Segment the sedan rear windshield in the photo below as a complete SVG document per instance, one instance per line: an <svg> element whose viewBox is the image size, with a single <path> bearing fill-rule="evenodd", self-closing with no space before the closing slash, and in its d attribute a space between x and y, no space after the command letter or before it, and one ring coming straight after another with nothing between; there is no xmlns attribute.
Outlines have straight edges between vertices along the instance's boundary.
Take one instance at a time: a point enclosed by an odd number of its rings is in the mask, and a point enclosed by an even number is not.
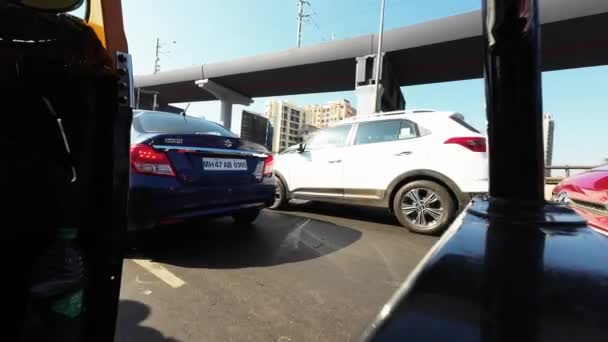
<svg viewBox="0 0 608 342"><path fill-rule="evenodd" d="M231 137L235 137L235 135L220 125L206 120L190 116L183 116L178 114L154 112L143 112L135 117L135 120L141 130L147 133L180 134L194 134L213 135Z"/></svg>

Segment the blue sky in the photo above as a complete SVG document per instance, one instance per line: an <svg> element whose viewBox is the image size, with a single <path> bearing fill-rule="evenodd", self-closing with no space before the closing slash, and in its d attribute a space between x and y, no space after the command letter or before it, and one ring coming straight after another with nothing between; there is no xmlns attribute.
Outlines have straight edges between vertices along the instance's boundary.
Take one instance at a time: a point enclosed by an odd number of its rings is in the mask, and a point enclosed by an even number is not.
<svg viewBox="0 0 608 342"><path fill-rule="evenodd" d="M164 43L166 53L161 55L161 70L165 71L197 64L226 60L296 47L296 0L122 0L127 36L136 74L149 74L153 71L155 42L157 37ZM556 120L554 154L554 164L598 164L608 157L608 66L543 73L544 111L553 114ZM313 6L306 11L314 14L311 22L305 23L303 29L303 45L312 45L331 39L333 34L337 40L378 31L380 0L309 0ZM434 108L461 112L475 126L482 129L485 125L484 92L482 79L401 88L409 108ZM400 27L446 16L479 9L481 0L386 0L385 30ZM281 97L303 105L345 98L356 104L354 91ZM211 120L219 120L219 102L193 103L188 110L189 115L202 115ZM234 106L233 129L238 133L242 106ZM267 98L256 98L250 109L262 112Z"/></svg>

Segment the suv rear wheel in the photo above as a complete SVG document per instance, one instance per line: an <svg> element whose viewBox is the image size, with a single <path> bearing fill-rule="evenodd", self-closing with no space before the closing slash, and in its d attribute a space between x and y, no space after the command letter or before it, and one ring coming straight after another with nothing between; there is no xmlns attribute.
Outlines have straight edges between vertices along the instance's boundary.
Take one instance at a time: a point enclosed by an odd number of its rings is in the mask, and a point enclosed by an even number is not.
<svg viewBox="0 0 608 342"><path fill-rule="evenodd" d="M456 211L455 204L448 191L445 187L435 182L424 180L419 180L408 183L402 186L396 194L393 203L393 211L400 224L413 232L424 234L433 235L443 232L453 220Z"/></svg>

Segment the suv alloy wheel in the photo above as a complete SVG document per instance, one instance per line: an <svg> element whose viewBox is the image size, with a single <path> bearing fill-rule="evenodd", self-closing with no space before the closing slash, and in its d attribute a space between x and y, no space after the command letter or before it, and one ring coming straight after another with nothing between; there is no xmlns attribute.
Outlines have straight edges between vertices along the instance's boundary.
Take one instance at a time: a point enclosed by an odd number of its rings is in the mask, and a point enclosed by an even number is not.
<svg viewBox="0 0 608 342"><path fill-rule="evenodd" d="M456 211L454 202L446 188L439 184L431 181L423 180L408 183L401 187L395 196L393 203L393 211L400 224L414 232L432 235L440 233L444 231L452 221Z"/></svg>

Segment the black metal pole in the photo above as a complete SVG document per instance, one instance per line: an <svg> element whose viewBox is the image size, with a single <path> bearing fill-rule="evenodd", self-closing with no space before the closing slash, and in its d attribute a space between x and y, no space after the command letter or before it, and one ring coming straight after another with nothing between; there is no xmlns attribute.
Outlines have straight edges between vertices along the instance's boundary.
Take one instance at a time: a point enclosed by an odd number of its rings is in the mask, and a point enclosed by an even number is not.
<svg viewBox="0 0 608 342"><path fill-rule="evenodd" d="M544 165L542 135L542 105L541 76L539 67L540 39L537 0L483 0L483 20L485 59L484 68L485 76L490 162L490 205L487 212L489 221L486 238L483 315L482 320L482 339L489 341L537 341L539 337L539 297L543 268L543 259L545 236L536 229L535 220L542 216L544 200Z"/></svg>
<svg viewBox="0 0 608 342"><path fill-rule="evenodd" d="M541 81L539 65L540 59L540 29L536 0L482 0L485 59L484 63L490 159L489 163L490 179L489 193L492 197L511 200L542 203L544 199L543 179L544 169L542 137L542 114Z"/></svg>

